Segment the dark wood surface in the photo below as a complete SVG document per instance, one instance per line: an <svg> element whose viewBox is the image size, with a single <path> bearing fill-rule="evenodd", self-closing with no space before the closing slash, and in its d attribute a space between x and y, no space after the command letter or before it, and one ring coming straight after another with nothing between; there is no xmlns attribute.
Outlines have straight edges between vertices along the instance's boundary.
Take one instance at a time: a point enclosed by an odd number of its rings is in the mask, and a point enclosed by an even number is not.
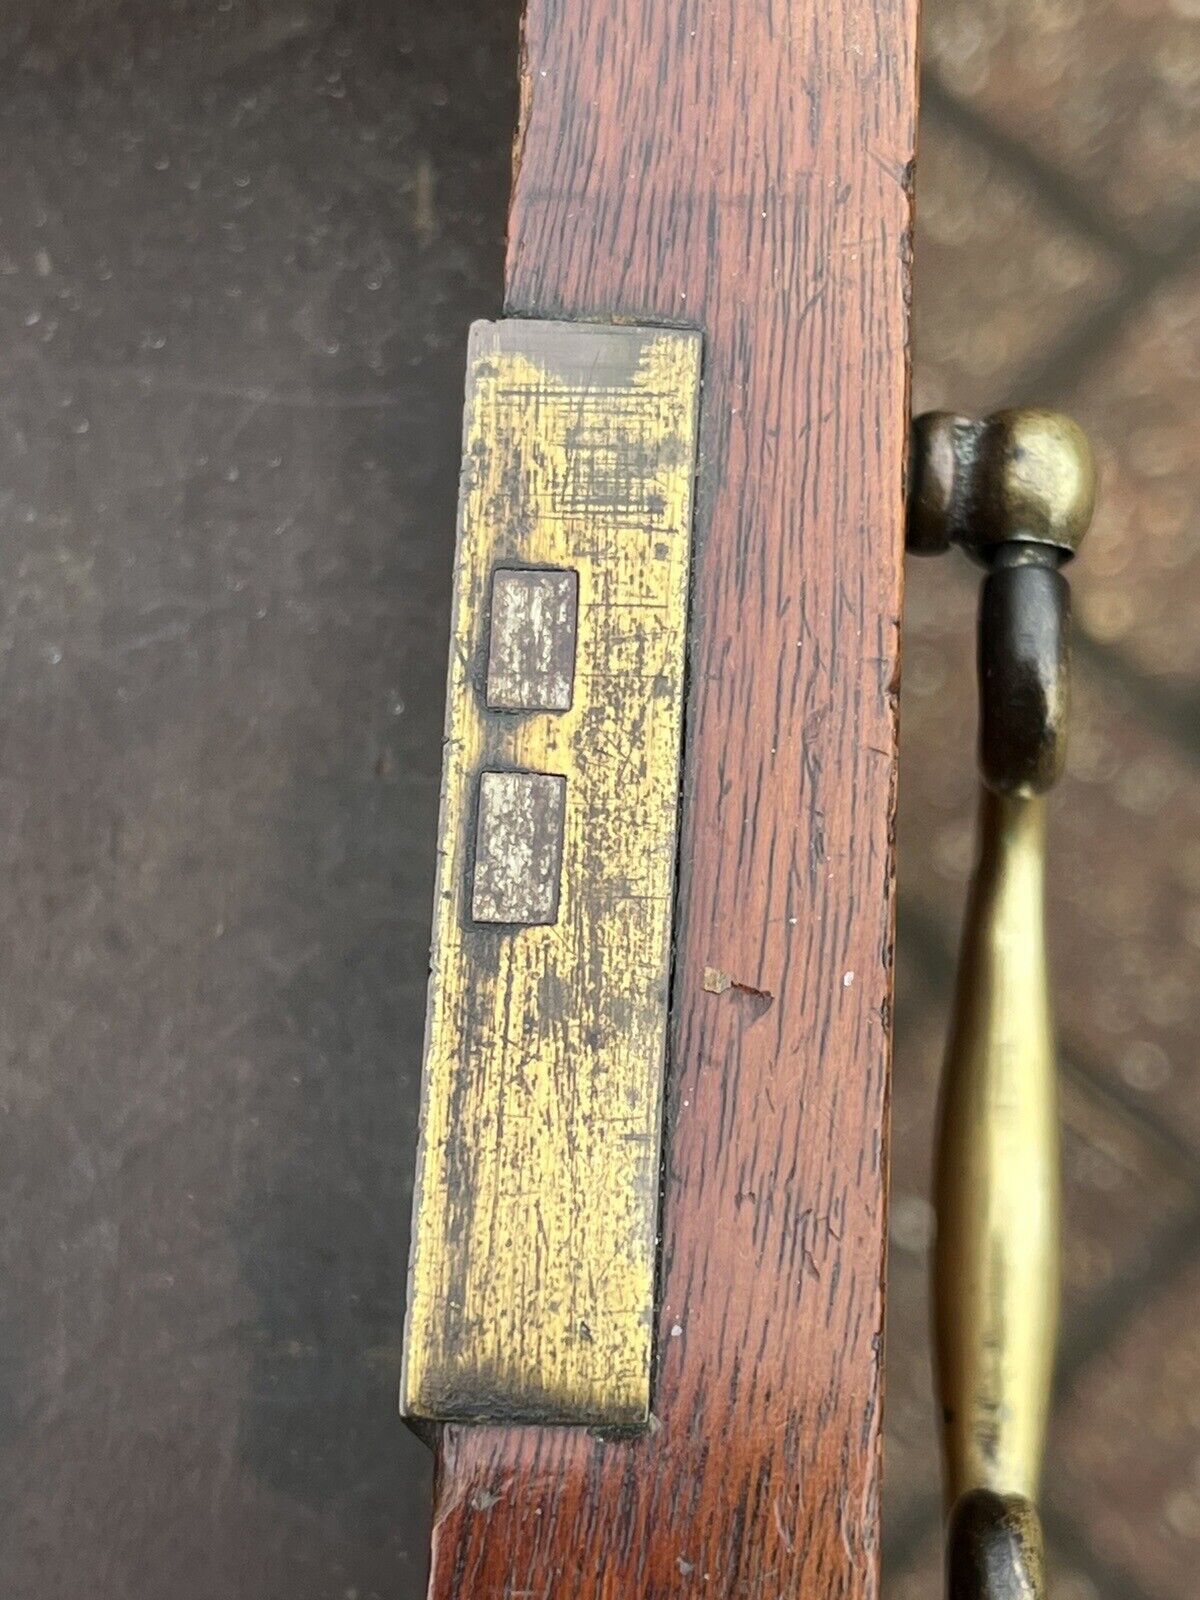
<svg viewBox="0 0 1200 1600"><path fill-rule="evenodd" d="M870 1596L876 1589L886 1112L892 924L892 856L916 11L915 0L688 0L672 7L631 0L530 0L507 275L511 314L677 321L703 328L706 344L677 955L668 1101L661 1292L653 1431L636 1442L603 1440L577 1430L447 1429L440 1449L431 1588L435 1600L465 1597Z"/></svg>

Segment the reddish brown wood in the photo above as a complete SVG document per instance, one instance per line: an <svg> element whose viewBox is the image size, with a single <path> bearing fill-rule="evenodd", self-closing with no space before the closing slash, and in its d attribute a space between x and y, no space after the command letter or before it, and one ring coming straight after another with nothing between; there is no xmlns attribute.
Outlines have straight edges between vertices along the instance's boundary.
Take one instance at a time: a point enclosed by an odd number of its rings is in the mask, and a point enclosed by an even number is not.
<svg viewBox="0 0 1200 1600"><path fill-rule="evenodd" d="M662 1288L653 1434L634 1441L603 1441L576 1430L448 1428L440 1452L431 1591L436 1600L639 1600L677 1595L871 1597L876 1586L886 1107L892 919L892 844L905 437L911 160L914 128L916 0L530 0L507 276L510 313L678 321L702 327L706 339L693 649L667 1133Z"/></svg>

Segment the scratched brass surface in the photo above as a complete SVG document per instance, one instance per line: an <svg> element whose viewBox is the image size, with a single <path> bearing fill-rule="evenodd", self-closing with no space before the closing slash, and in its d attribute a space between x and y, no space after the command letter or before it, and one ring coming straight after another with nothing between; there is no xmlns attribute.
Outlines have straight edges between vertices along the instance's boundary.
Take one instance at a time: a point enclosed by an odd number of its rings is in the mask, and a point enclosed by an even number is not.
<svg viewBox="0 0 1200 1600"><path fill-rule="evenodd" d="M1058 1319L1059 1172L1056 1059L1043 925L1045 797L1000 795L984 789L981 802L979 855L967 913L945 1077L937 1182L936 1312L939 1395L943 1417L947 1504L974 1488L1037 1499Z"/></svg>
<svg viewBox="0 0 1200 1600"><path fill-rule="evenodd" d="M438 874L402 1401L408 1415L430 1419L531 1419L633 1426L648 1418L659 1160L700 357L700 335L682 331L516 321L474 325L469 355ZM474 809L481 772L507 768L566 777L563 853L557 920L545 926L479 926L470 918ZM570 570L579 578L574 688L569 709L513 713L487 709L488 607L497 566Z"/></svg>

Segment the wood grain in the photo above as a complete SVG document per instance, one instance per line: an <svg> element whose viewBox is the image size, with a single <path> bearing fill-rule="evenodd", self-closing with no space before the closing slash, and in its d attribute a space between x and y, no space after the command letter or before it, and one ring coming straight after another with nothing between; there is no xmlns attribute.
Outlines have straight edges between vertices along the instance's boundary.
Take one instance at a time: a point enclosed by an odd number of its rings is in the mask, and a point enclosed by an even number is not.
<svg viewBox="0 0 1200 1600"><path fill-rule="evenodd" d="M663 1097L701 343L695 332L515 320L473 327L468 375L427 1035L402 1396L408 1415L432 1420L514 1418L627 1427L645 1424L649 1413ZM574 576L574 691L566 708L513 712L488 705L497 573L519 564Z"/></svg>
<svg viewBox="0 0 1200 1600"><path fill-rule="evenodd" d="M431 1591L435 1599L663 1600L666 1596L857 1599L876 1593L886 1114L892 926L892 832L906 419L911 155L914 135L916 0L530 0L508 259L509 310L523 315L680 321L704 330L705 363L692 648L664 1186L664 1234L652 1435L629 1443L569 1430L447 1428L440 1452ZM703 985L709 967L732 980L716 994Z"/></svg>

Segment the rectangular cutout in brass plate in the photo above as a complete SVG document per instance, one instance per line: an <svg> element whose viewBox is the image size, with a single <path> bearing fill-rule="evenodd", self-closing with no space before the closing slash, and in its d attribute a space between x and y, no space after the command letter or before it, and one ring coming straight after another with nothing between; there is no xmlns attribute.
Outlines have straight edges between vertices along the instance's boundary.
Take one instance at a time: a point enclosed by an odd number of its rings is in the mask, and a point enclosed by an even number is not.
<svg viewBox="0 0 1200 1600"><path fill-rule="evenodd" d="M471 333L423 1099L401 1405L410 1417L435 1421L531 1421L633 1427L648 1420L663 1100L701 336L683 330L511 321L476 324Z"/></svg>
<svg viewBox="0 0 1200 1600"><path fill-rule="evenodd" d="M481 774L472 907L473 921L529 925L554 923L557 915L562 854L566 780L563 776L518 772L486 772Z"/></svg>
<svg viewBox="0 0 1200 1600"><path fill-rule="evenodd" d="M494 572L490 611L490 640L486 704L490 709L563 711L570 709L575 665L578 578L574 571L499 569Z"/></svg>

